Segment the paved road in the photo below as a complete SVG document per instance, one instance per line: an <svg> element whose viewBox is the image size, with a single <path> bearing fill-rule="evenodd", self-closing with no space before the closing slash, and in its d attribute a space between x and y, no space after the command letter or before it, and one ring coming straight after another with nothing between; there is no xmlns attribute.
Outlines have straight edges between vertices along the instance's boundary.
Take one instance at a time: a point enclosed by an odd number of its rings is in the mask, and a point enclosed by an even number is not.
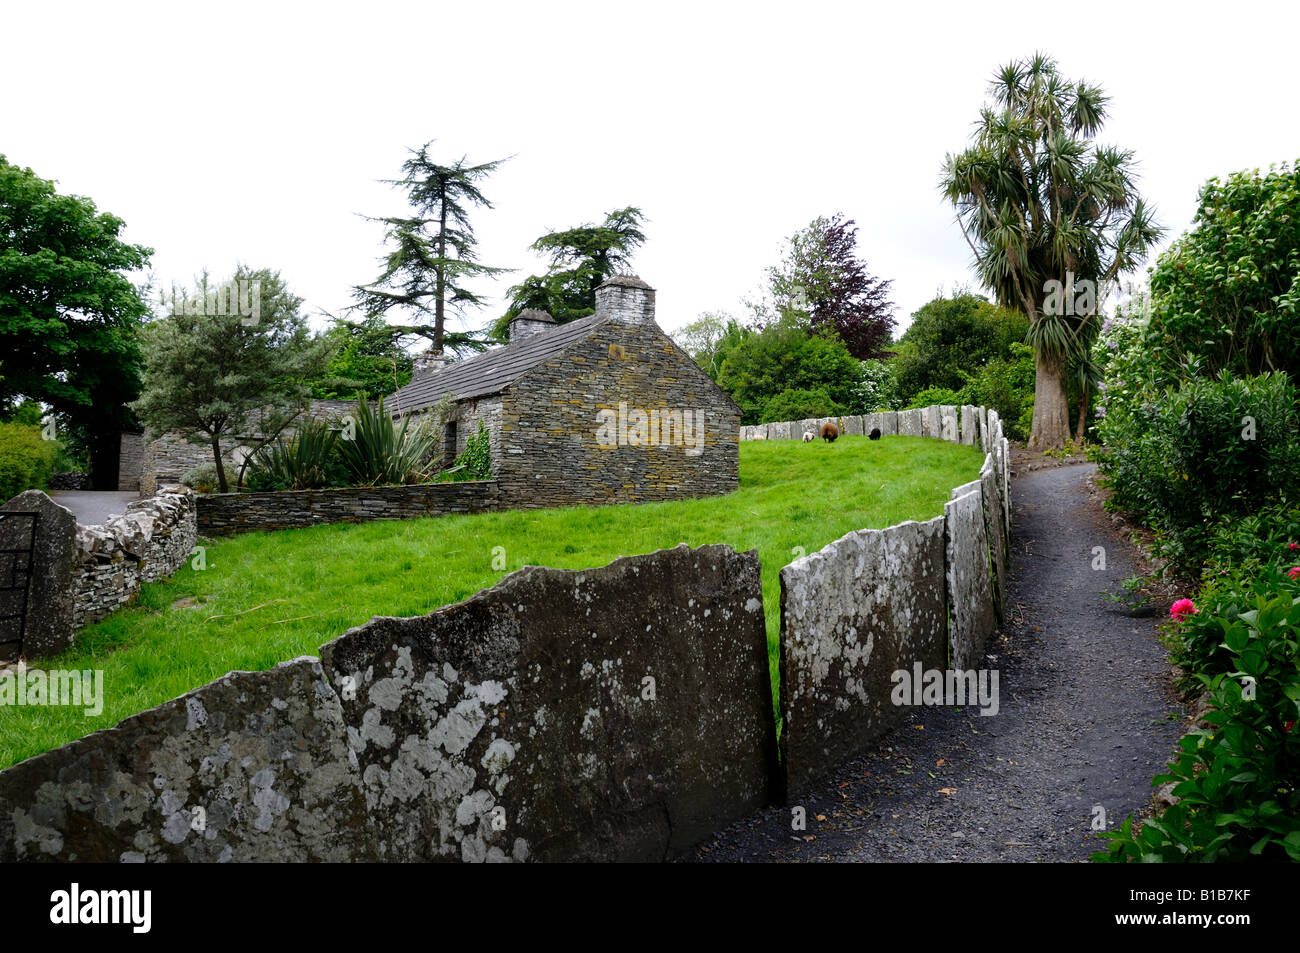
<svg viewBox="0 0 1300 953"><path fill-rule="evenodd" d="M71 510L81 525L102 525L110 516L124 514L127 503L140 498L139 492L131 491L52 491L48 495L61 505Z"/></svg>
<svg viewBox="0 0 1300 953"><path fill-rule="evenodd" d="M990 644L986 666L999 671L1001 709L997 716L981 717L976 709L921 708L874 753L845 765L819 792L799 800L807 808L808 830L792 832L789 808L766 809L736 824L697 851L700 860L855 861L1083 861L1100 845L1090 826L1098 805L1112 828L1150 803L1152 777L1163 770L1187 719L1174 694L1152 614L1138 618L1102 597L1135 572L1131 549L1096 503L1089 501L1083 481L1095 468L1088 465L1032 472L1012 483L1014 543L1005 633ZM1106 570L1093 569L1095 545L1105 548Z"/></svg>

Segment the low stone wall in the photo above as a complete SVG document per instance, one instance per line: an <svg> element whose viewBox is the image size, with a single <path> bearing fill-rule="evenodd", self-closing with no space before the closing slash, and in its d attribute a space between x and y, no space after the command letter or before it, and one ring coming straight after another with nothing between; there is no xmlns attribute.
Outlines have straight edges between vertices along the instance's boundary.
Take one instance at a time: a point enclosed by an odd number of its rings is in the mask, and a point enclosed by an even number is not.
<svg viewBox="0 0 1300 953"><path fill-rule="evenodd" d="M195 493L183 486L168 486L149 498L128 503L124 515L111 517L104 525L76 527L76 556L71 578L74 603L72 626L74 630L103 618L115 609L132 600L142 584L169 576L178 570L194 551L196 539Z"/></svg>
<svg viewBox="0 0 1300 953"><path fill-rule="evenodd" d="M882 435L929 436L979 446L986 451L979 479L954 489L942 516L923 523L907 522L885 529L854 532L781 569L781 747L788 797L804 792L845 760L865 752L905 718L908 709L894 701L895 672L970 671L980 668L987 640L1000 620L1009 545L1009 449L996 413L973 407L936 406L843 419L846 434L881 429ZM797 439L807 422L795 421L750 428L742 439Z"/></svg>
<svg viewBox="0 0 1300 953"><path fill-rule="evenodd" d="M321 659L301 658L262 672L236 672L119 724L0 772L0 861L660 860L681 854L712 831L770 802L776 781L775 743L758 559L715 544L692 549L684 545L578 572L527 567L462 603L411 619L377 618L322 647Z"/></svg>
<svg viewBox="0 0 1300 953"><path fill-rule="evenodd" d="M91 480L89 474L78 471L65 471L51 474L47 482L48 488L53 491L77 491L91 489Z"/></svg>
<svg viewBox="0 0 1300 953"><path fill-rule="evenodd" d="M500 503L499 485L494 481L471 481L459 483L424 484L409 486L351 487L310 490L199 495L197 503L199 533L205 536L219 536L251 531L299 528L323 523L360 522L382 519L406 519L462 513L475 513L497 508Z"/></svg>

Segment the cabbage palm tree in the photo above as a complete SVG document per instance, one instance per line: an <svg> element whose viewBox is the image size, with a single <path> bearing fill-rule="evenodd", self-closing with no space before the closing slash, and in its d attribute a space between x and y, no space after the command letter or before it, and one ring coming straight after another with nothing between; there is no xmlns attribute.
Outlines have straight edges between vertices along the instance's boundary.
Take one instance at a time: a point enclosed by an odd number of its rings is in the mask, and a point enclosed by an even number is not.
<svg viewBox="0 0 1300 953"><path fill-rule="evenodd" d="M1140 264L1163 231L1136 190L1133 152L1092 143L1106 117L1107 98L1098 86L1063 79L1053 58L1038 54L1002 67L989 87L994 103L983 107L971 144L960 154L946 156L940 187L956 208L958 220L974 255L977 274L1001 305L1021 311L1030 322L1027 340L1036 352L1035 402L1029 447L1036 450L1061 448L1070 432L1065 384L1069 369L1086 354L1087 330L1103 289ZM1083 309L1054 307L1048 288L1057 281L1071 306L1085 281L1094 283Z"/></svg>

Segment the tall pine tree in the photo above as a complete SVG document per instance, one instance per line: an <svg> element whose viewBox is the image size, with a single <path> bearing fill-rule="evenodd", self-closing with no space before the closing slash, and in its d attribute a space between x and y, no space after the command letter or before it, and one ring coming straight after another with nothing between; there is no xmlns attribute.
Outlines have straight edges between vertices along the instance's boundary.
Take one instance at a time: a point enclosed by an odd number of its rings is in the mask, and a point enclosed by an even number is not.
<svg viewBox="0 0 1300 953"><path fill-rule="evenodd" d="M386 317L394 310L416 318L408 323L390 325L395 340L422 336L434 353L482 349L485 345L473 332L451 331L446 328L448 313L460 314L483 305L483 298L469 287L474 278L492 277L508 270L480 264L469 213L476 207L491 209L493 204L481 193L478 183L497 169L505 159L470 166L464 156L451 165L438 165L429 155L430 142L414 152L403 165L404 178L387 182L404 191L413 210L412 216L371 218L386 225L385 242L393 247L383 259L383 271L372 284L354 287L355 305L367 318Z"/></svg>

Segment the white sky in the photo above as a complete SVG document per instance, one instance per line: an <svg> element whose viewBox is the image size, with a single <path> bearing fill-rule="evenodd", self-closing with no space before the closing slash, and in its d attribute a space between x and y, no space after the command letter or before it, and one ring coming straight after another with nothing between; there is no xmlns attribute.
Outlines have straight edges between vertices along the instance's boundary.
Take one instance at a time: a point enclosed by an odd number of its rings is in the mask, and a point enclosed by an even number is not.
<svg viewBox="0 0 1300 953"><path fill-rule="evenodd" d="M278 269L312 312L345 308L351 286L376 277L382 228L358 216L402 211L401 195L375 180L397 177L407 149L434 138L437 160L514 158L484 185L495 207L474 216L483 262L520 270L482 288L494 303L467 323L482 326L498 313L508 284L544 267L526 247L542 232L601 219L611 208L639 205L650 219L634 269L658 291L660 325L673 330L707 309L740 311L739 298L754 291L786 236L818 215L842 211L859 223L859 248L873 273L891 279L901 320L943 288L971 281L968 249L936 187L943 156L964 146L995 67L1039 48L1057 57L1067 78L1099 82L1113 99L1102 141L1137 150L1144 190L1174 237L1191 223L1198 186L1209 177L1300 157L1294 47L1300 11L1295 3L1174 4L1157 12L1140 3L1046 4L912 3L879 10L857 3L471 3L447 4L22 4L0 11L0 153L126 220L126 240L154 247L153 279L188 284L205 265L219 277L239 262Z"/></svg>

